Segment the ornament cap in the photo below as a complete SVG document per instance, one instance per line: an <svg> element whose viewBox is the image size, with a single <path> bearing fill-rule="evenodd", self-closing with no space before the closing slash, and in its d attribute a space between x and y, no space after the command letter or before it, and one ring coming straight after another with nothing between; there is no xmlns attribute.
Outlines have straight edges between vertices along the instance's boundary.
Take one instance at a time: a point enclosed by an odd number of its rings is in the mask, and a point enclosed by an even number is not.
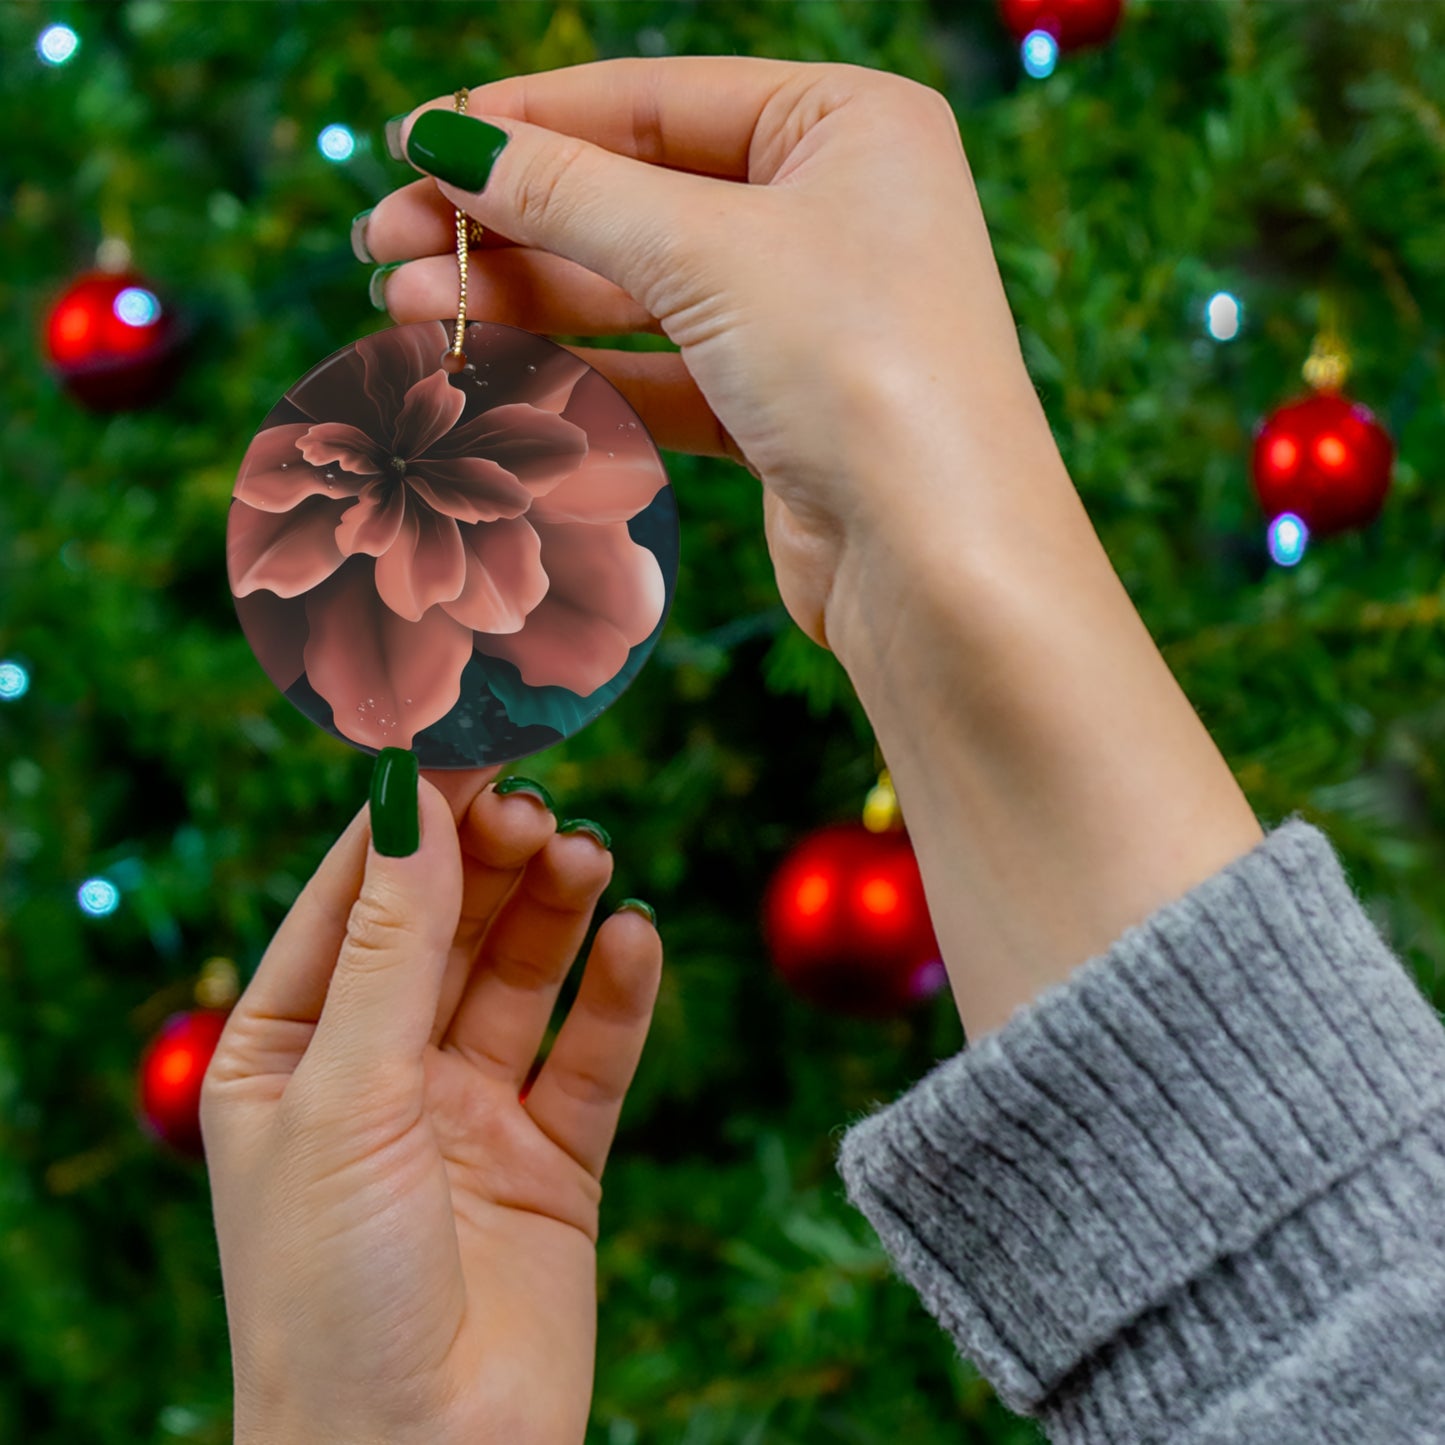
<svg viewBox="0 0 1445 1445"><path fill-rule="evenodd" d="M888 768L882 768L877 782L867 795L862 814L864 825L871 832L877 833L901 829L903 824L899 805Z"/></svg>

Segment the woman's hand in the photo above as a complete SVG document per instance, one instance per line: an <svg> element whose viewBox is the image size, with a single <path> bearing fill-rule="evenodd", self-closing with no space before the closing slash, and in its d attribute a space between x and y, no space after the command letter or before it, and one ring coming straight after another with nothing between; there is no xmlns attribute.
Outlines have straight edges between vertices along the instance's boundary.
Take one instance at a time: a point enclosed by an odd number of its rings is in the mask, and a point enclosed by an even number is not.
<svg viewBox="0 0 1445 1445"><path fill-rule="evenodd" d="M596 1323L595 1254L602 1170L644 1042L660 977L661 941L648 919L628 909L599 928L576 999L533 1086L522 1096L560 988L612 871L612 855L586 832L559 833L546 804L523 794L497 795L484 774L437 775L452 800L424 779L419 783L420 847L406 858L378 855L364 809L341 836L293 907L229 1020L205 1079L201 1115L231 1335L238 1444L579 1445L591 1400Z"/></svg>
<svg viewBox="0 0 1445 1445"><path fill-rule="evenodd" d="M454 204L504 238L472 253L473 314L544 332L593 337L638 330L666 333L679 354L577 349L627 395L663 447L743 458L763 481L766 533L781 596L798 625L840 658L872 723L907 818L941 950L969 1036L981 1035L1135 923L1255 845L1261 831L1227 765L1170 673L1099 542L1060 456L1025 366L954 117L941 95L908 80L862 68L727 57L611 61L504 80L471 91L468 119L441 96L389 128L398 150L431 177L386 196L371 213L362 238L378 261L408 261L385 277L385 304L399 321L448 318L455 310Z"/></svg>
<svg viewBox="0 0 1445 1445"><path fill-rule="evenodd" d="M454 204L494 233L470 265L470 315L545 333L599 337L630 332L665 332L681 353L574 348L629 397L661 447L741 459L763 481L766 534L783 603L812 639L830 647L853 626L857 592L833 584L845 562L906 522L906 546L941 513L977 518L1021 505L1012 481L1063 470L1025 366L953 115L940 93L901 77L864 68L734 57L614 60L500 81L473 89L466 117L440 97L388 129L398 151L432 176L384 197L363 224L357 248L380 262L410 262L384 275L385 306L398 322L453 318L457 299ZM508 137L481 185L500 136Z"/></svg>

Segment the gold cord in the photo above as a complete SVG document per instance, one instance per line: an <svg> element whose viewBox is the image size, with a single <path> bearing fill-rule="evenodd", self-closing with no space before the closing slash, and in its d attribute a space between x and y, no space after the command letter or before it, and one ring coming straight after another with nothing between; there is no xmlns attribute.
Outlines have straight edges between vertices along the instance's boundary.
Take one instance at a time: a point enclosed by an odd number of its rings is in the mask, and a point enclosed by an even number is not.
<svg viewBox="0 0 1445 1445"><path fill-rule="evenodd" d="M450 355L464 360L463 341L466 323L468 278L469 241L480 242L483 232L479 223L471 222L465 213L459 209L455 212L457 257L459 277L459 295L455 333ZM461 88L454 93L454 108L459 113L466 114L469 97L469 89Z"/></svg>

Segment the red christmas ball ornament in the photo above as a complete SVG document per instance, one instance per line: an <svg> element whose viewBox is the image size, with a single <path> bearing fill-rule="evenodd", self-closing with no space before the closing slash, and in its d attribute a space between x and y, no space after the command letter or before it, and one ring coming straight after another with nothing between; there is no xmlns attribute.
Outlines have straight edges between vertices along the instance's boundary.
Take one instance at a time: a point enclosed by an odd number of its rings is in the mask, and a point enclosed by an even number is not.
<svg viewBox="0 0 1445 1445"><path fill-rule="evenodd" d="M45 348L49 362L73 397L95 410L108 411L140 407L157 399L173 380L178 369L181 336L176 317L144 278L131 271L94 271L81 276L66 289L52 307L45 324Z"/></svg>
<svg viewBox="0 0 1445 1445"><path fill-rule="evenodd" d="M1021 43L1031 34L1041 30L1053 36L1062 52L1105 42L1112 36L1122 15L1124 0L999 0L999 12L1003 22L1015 39Z"/></svg>
<svg viewBox="0 0 1445 1445"><path fill-rule="evenodd" d="M946 980L915 857L906 833L899 828L879 833L852 822L829 825L804 838L784 860L771 881L763 904L763 930L776 970L795 993L831 1011L862 1017L900 1013L937 993Z"/></svg>
<svg viewBox="0 0 1445 1445"><path fill-rule="evenodd" d="M1252 482L1261 507L1271 520L1287 511L1301 518L1312 535L1323 536L1369 525L1378 516L1389 489L1395 448L1388 434L1369 409L1333 391L1321 391L1278 407L1258 428L1252 452Z"/></svg>
<svg viewBox="0 0 1445 1445"><path fill-rule="evenodd" d="M229 1010L205 1008L176 1014L167 1019L143 1055L139 1069L139 1117L148 1131L181 1153L200 1158L204 1156L199 1116L201 1086L229 1014Z"/></svg>

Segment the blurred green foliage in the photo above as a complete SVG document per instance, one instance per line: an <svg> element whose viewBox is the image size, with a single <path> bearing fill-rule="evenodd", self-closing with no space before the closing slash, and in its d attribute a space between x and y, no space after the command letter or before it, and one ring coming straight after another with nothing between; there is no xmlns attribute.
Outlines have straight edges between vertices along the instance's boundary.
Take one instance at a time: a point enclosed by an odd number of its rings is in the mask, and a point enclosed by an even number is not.
<svg viewBox="0 0 1445 1445"><path fill-rule="evenodd" d="M370 761L314 728L273 691L236 626L222 564L227 504L241 452L275 397L329 351L381 324L346 242L350 217L413 174L385 157L381 122L457 85L609 55L732 52L887 67L943 89L954 103L1032 370L1083 498L1126 585L1264 820L1301 809L1335 838L1374 915L1438 1000L1445 996L1442 590L1445 264L1445 10L1421 4L1135 0L1116 43L1027 82L989 3L681 3L22 3L0 8L0 399L0 653L30 666L32 691L0 713L0 1439L50 1445L229 1441L230 1361L204 1169L162 1152L135 1125L133 1086L138 1053L213 953L253 967L287 904L365 794ZM754 478L726 464L669 455L684 539L676 603L654 658L617 705L584 732L518 768L547 782L567 812L604 819L616 838L617 874L603 909L632 893L656 903L670 958L655 1027L606 1181L595 1445L866 1445L1036 1441L954 1352L844 1199L831 1159L842 1126L900 1091L963 1041L948 1003L885 1025L838 1021L791 999L769 975L756 920L765 879L789 843L816 823L857 811L876 765L870 731L840 667L792 626L776 597ZM1375 528L1314 547L1296 569L1272 568L1245 475L1252 425L1293 392L1326 296L1340 307L1356 362L1351 391L1378 409L1401 448L1393 497ZM104 418L79 410L43 368L38 335L46 307L112 234L198 328L190 368L154 409ZM1203 304L1221 287L1244 299L1246 331L1226 346L1204 339ZM90 921L74 905L78 882L100 872L124 888L114 917ZM82 48L64 68L39 65L34 38L56 20L75 26ZM357 131L356 156L330 165L314 140L333 121ZM909 236L877 265L907 266Z"/></svg>

